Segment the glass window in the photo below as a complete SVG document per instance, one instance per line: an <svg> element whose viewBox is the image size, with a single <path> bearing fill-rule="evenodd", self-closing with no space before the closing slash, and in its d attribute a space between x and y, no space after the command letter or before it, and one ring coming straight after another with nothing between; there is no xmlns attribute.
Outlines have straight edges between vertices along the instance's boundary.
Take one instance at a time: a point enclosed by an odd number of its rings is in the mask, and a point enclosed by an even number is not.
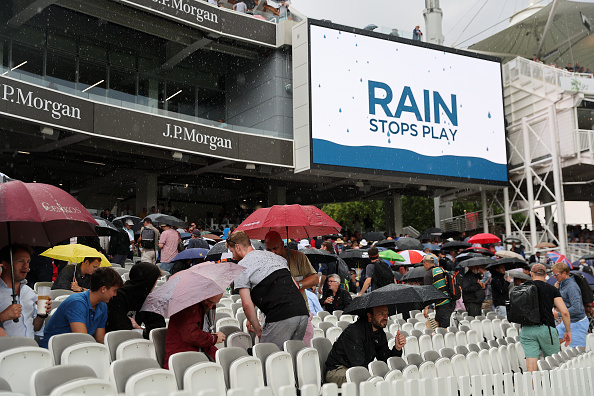
<svg viewBox="0 0 594 396"><path fill-rule="evenodd" d="M105 96L106 91L107 69L105 65L96 64L81 60L79 63L78 88L81 91L101 81L101 83L86 92L88 93L101 96Z"/></svg>
<svg viewBox="0 0 594 396"><path fill-rule="evenodd" d="M0 39L0 55L1 65L5 67L9 66L8 65L9 59L9 44L8 40L4 40Z"/></svg>
<svg viewBox="0 0 594 396"><path fill-rule="evenodd" d="M93 43L86 41L82 41L80 45L80 56L84 58L94 59L102 61L107 61L107 51L106 47Z"/></svg>
<svg viewBox="0 0 594 396"><path fill-rule="evenodd" d="M159 107L160 109L159 102L161 85L162 83L158 80L154 78L150 78L142 76L139 78L138 101L139 104L155 108Z"/></svg>
<svg viewBox="0 0 594 396"><path fill-rule="evenodd" d="M185 85L173 82L168 82L167 87L167 96L172 98L167 101L167 110L188 115L193 116L195 115L195 88L189 85Z"/></svg>
<svg viewBox="0 0 594 396"><path fill-rule="evenodd" d="M578 129L590 130L594 130L594 109L586 108L577 108L578 122Z"/></svg>
<svg viewBox="0 0 594 396"><path fill-rule="evenodd" d="M76 36L66 36L58 34L54 32L48 33L48 47L57 49L61 51L70 53L72 54L76 54L77 46Z"/></svg>
<svg viewBox="0 0 594 396"><path fill-rule="evenodd" d="M210 120L225 122L226 115L225 106L225 94L223 91L219 91L199 88L198 93L198 112L197 117L204 118Z"/></svg>
<svg viewBox="0 0 594 396"><path fill-rule="evenodd" d="M32 45L37 47L41 47L45 46L45 29L38 29L30 26L22 25L12 36L15 41Z"/></svg>
<svg viewBox="0 0 594 396"><path fill-rule="evenodd" d="M134 71L112 67L110 70L109 79L109 97L133 103L136 103L136 74Z"/></svg>
<svg viewBox="0 0 594 396"><path fill-rule="evenodd" d="M46 80L50 88L58 89L58 86L65 86L74 90L76 79L76 61L74 57L62 55L53 51L48 51L47 55L46 72Z"/></svg>
<svg viewBox="0 0 594 396"><path fill-rule="evenodd" d="M111 49L110 54L110 61L112 66L119 66L130 69L136 70L136 57L134 53L130 51L131 52L125 52Z"/></svg>
<svg viewBox="0 0 594 396"><path fill-rule="evenodd" d="M36 48L28 47L13 43L12 56L12 63L10 67L16 66L26 61L27 63L21 66L13 72L39 76L43 76L43 52Z"/></svg>

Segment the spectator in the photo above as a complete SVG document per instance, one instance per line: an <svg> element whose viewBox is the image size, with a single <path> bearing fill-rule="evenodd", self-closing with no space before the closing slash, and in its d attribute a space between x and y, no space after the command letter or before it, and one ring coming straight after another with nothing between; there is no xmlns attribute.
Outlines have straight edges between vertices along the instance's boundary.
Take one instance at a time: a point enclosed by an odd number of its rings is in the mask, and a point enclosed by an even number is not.
<svg viewBox="0 0 594 396"><path fill-rule="evenodd" d="M494 268L492 272L492 282L491 282L493 302L494 308L498 315L506 317L507 316L505 303L509 300L509 296L510 284L505 278L505 266L502 264Z"/></svg>
<svg viewBox="0 0 594 396"><path fill-rule="evenodd" d="M448 296L445 271L439 267L435 267L435 259L433 255L425 255L422 262L426 272L424 279L424 285L431 285ZM435 310L436 314L435 319L439 326L445 328L450 325L450 317L454 309L454 304L449 298L435 304ZM428 305L424 309L424 316L428 318Z"/></svg>
<svg viewBox="0 0 594 396"><path fill-rule="evenodd" d="M416 25L413 31L413 40L417 41L421 41L422 39L423 34L420 29L419 25Z"/></svg>
<svg viewBox="0 0 594 396"><path fill-rule="evenodd" d="M397 28L393 28L389 35L392 36L396 37L400 37L400 36L399 32Z"/></svg>
<svg viewBox="0 0 594 396"><path fill-rule="evenodd" d="M233 10L234 10L241 13L245 13L247 10L247 6L243 0L239 0L236 4L233 5Z"/></svg>
<svg viewBox="0 0 594 396"><path fill-rule="evenodd" d="M536 251L535 253L530 256L528 262L529 264L536 263L540 263L540 259L541 253L540 251Z"/></svg>
<svg viewBox="0 0 594 396"><path fill-rule="evenodd" d="M320 303L325 310L331 313L336 310L344 310L350 303L352 299L348 291L340 288L340 282L341 280L339 274L331 274L328 278L328 283L329 287L323 294L320 300Z"/></svg>
<svg viewBox="0 0 594 396"><path fill-rule="evenodd" d="M363 295L371 285L371 291L395 282L394 274L388 264L379 258L379 252L376 247L372 247L368 251L369 258L372 262L366 266L366 278L360 292L359 292L357 296Z"/></svg>
<svg viewBox="0 0 594 396"><path fill-rule="evenodd" d="M316 315L318 311L319 312L323 310L315 293L309 289L305 290L308 300L308 304L309 310L312 315Z"/></svg>
<svg viewBox="0 0 594 396"><path fill-rule="evenodd" d="M191 238L188 243L187 248L189 249L193 248L197 248L210 249L209 245L205 240L201 238L201 231L196 229L197 230L192 231L192 235Z"/></svg>
<svg viewBox="0 0 594 396"><path fill-rule="evenodd" d="M388 316L388 306L377 306L367 310L365 315L361 315L357 321L348 326L334 343L326 361L326 382L336 383L339 387L346 382L346 369L357 366L367 367L369 363L376 359L386 362L389 357L396 356L402 356L402 349L406 343L405 337L399 332L395 335L395 346L389 350L386 334L384 330L387 324Z"/></svg>
<svg viewBox="0 0 594 396"><path fill-rule="evenodd" d="M128 232L124 229L122 224L120 220L116 220L114 223L118 231L118 234L111 236L109 246L109 251L111 258L111 263L119 264L123 269L125 266L125 261L130 251L131 243L133 239Z"/></svg>
<svg viewBox="0 0 594 396"><path fill-rule="evenodd" d="M328 288L327 276L337 272L337 261L326 263L321 263L319 269L321 276L319 280L320 288L323 294ZM334 250L332 244L332 242L328 241L324 241L321 245L320 249L328 252L334 255Z"/></svg>
<svg viewBox="0 0 594 396"><path fill-rule="evenodd" d="M129 251L127 257L128 259L132 260L134 252L135 252L134 241L134 230L133 232L132 227L134 224L133 220L127 219L124 223L124 231L128 232L130 242L129 247Z"/></svg>
<svg viewBox="0 0 594 396"><path fill-rule="evenodd" d="M350 278L347 284L347 290L351 293L358 293L360 289L359 286L359 281L358 281L356 276L356 272L351 270L349 273Z"/></svg>
<svg viewBox="0 0 594 396"><path fill-rule="evenodd" d="M463 301L469 316L477 317L481 315L482 304L485 299L485 284L481 282L481 277L479 266L473 266L468 268L467 272L463 276L463 280L462 291Z"/></svg>
<svg viewBox="0 0 594 396"><path fill-rule="evenodd" d="M288 14L289 2L288 0L282 0L279 7L279 17L282 19L287 18Z"/></svg>
<svg viewBox="0 0 594 396"><path fill-rule="evenodd" d="M539 311L542 325L523 325L520 332L520 341L523 348L526 359L526 364L528 372L533 372L538 370L537 363L541 353L546 357L559 352L560 344L553 314L553 306L560 312L566 330L563 337L566 347L571 343L570 322L570 315L564 303L560 293L555 287L547 283L545 279L546 273L546 267L542 264L534 264L531 269L531 273L532 279L538 290Z"/></svg>
<svg viewBox="0 0 594 396"><path fill-rule="evenodd" d="M163 231L159 239L159 247L161 250L161 255L159 267L163 270L169 272L173 265L172 261L178 253L178 244L180 240L180 234L167 224L162 225Z"/></svg>
<svg viewBox="0 0 594 396"><path fill-rule="evenodd" d="M112 222L114 221L115 217L112 213L111 215L110 209L105 209L104 212L104 218L109 221Z"/></svg>
<svg viewBox="0 0 594 396"><path fill-rule="evenodd" d="M496 253L498 251L506 250L505 249L502 245L501 241L498 241L495 245L495 249Z"/></svg>
<svg viewBox="0 0 594 396"><path fill-rule="evenodd" d="M493 305L492 288L491 284L492 280L492 276L490 271L485 269L482 273L482 277L481 281L485 286L485 299L482 305L481 309L489 310L493 310Z"/></svg>
<svg viewBox="0 0 594 396"><path fill-rule="evenodd" d="M557 280L555 287L559 289L561 296L570 316L572 340L570 346L575 347L579 346L586 347L586 337L589 326L589 321L586 316L582 298L581 290L570 271L569 267L563 263L555 263L552 268L553 275ZM557 326L560 340L562 339L565 332L565 324L562 323ZM560 311L555 311L555 317L562 318Z"/></svg>
<svg viewBox="0 0 594 396"><path fill-rule="evenodd" d="M239 291L246 316L248 320L248 329L255 332L262 342L272 342L282 349L284 341L291 340L303 340L307 326L309 312L303 298L290 273L285 259L271 252L256 250L251 246L250 239L244 231L236 231L227 238L226 242L228 249L233 253L233 257L239 264L247 269L234 280L235 289ZM265 314L265 324L263 328L257 317L254 304Z"/></svg>
<svg viewBox="0 0 594 396"><path fill-rule="evenodd" d="M107 267L102 267L93 272L91 276L91 289L82 293L71 295L61 303L52 316L44 332L44 336L40 341L39 345L47 349L49 339L54 335L68 333L84 333L92 335L98 343L103 343L104 339L107 316L107 303L117 294L117 290L124 284L121 277L114 269Z"/></svg>
<svg viewBox="0 0 594 396"><path fill-rule="evenodd" d="M59 272L57 277L52 286L52 290L62 289L71 290L77 293L87 291L91 286L91 276L101 265L101 257L87 257L79 264L68 265Z"/></svg>
<svg viewBox="0 0 594 396"><path fill-rule="evenodd" d="M160 238L160 232L153 226L151 218L147 217L143 221L143 226L140 231L140 236L138 240L138 244L142 247L141 261L156 264L157 258L157 243ZM154 210L154 207L150 208Z"/></svg>
<svg viewBox="0 0 594 396"><path fill-rule="evenodd" d="M37 295L26 283L26 276L29 271L30 255L32 251L29 246L18 244L4 247L0 251L0 263L2 270L0 277L0 321L5 333L0 335L21 336L33 338L35 332L41 330L47 314L43 315L37 315ZM18 304L12 304L11 256L10 252L12 248L12 257L14 280L14 288L17 298ZM50 313L51 307L51 301L46 302L46 311ZM20 319L15 323L13 319Z"/></svg>

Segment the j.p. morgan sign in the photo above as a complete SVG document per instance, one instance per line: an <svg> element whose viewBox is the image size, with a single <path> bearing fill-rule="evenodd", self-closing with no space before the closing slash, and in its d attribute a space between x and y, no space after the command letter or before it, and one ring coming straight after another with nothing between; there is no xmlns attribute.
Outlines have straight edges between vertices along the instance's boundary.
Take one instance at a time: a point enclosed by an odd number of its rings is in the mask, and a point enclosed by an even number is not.
<svg viewBox="0 0 594 396"><path fill-rule="evenodd" d="M132 143L236 160L290 167L293 166L292 141L236 132L215 127L103 104L0 76L0 114L30 121L45 126L85 133Z"/></svg>
<svg viewBox="0 0 594 396"><path fill-rule="evenodd" d="M276 48L276 24L258 19L250 15L235 12L224 8L220 8L202 1L194 0L120 0L121 2L144 10L148 12L157 13L165 17L190 25L248 41L255 42Z"/></svg>

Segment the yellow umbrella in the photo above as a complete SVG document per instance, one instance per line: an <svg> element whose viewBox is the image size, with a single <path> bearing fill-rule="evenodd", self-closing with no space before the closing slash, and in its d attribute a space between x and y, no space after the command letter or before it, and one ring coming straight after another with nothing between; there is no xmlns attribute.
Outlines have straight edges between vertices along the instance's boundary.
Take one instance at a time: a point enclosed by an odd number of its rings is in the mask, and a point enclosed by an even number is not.
<svg viewBox="0 0 594 396"><path fill-rule="evenodd" d="M107 258L100 252L93 248L79 244L70 244L66 245L59 245L51 248L40 254L44 256L73 263L80 263L87 257L101 257L101 267L106 267L111 265Z"/></svg>

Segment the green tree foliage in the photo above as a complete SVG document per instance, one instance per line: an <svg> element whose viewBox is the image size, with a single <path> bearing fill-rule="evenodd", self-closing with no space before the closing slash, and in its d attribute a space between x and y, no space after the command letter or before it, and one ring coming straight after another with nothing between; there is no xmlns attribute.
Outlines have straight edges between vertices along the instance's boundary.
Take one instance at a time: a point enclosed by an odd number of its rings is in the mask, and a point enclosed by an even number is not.
<svg viewBox="0 0 594 396"><path fill-rule="evenodd" d="M434 206L432 198L413 196L402 196L403 220L403 226L412 226L420 232L428 228L435 226Z"/></svg>

